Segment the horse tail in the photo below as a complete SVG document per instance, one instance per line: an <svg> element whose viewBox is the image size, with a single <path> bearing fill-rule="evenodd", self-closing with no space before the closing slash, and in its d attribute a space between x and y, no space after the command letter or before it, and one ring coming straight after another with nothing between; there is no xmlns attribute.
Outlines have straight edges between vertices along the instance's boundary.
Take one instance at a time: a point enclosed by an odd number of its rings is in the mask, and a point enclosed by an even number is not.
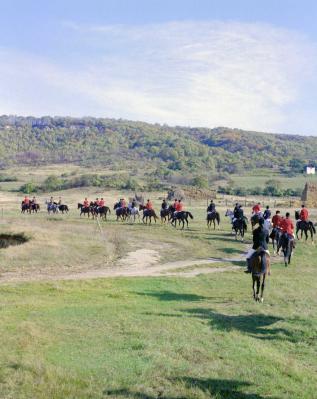
<svg viewBox="0 0 317 399"><path fill-rule="evenodd" d="M192 212L187 211L188 216L192 219L194 218L192 214L190 213Z"/></svg>

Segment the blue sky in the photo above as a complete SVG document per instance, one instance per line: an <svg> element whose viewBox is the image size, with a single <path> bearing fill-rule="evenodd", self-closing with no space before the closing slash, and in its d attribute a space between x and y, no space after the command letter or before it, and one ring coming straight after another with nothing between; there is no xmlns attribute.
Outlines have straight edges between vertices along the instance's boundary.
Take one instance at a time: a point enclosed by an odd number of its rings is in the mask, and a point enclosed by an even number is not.
<svg viewBox="0 0 317 399"><path fill-rule="evenodd" d="M317 135L317 77L315 72L317 65L317 3L313 1L199 0L146 0L100 0L8 1L0 0L0 114L94 116L111 117L190 126L225 126L264 131Z"/></svg>

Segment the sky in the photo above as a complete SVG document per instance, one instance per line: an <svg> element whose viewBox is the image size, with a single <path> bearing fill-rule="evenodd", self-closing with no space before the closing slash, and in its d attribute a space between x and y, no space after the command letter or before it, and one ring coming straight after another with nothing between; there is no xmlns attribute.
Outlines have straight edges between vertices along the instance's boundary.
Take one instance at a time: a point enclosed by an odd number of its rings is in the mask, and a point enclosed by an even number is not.
<svg viewBox="0 0 317 399"><path fill-rule="evenodd" d="M50 2L43 0L0 0L0 114L31 115L91 116L130 119L162 124L207 127L222 126L260 131L310 135L317 135L317 2L306 0L216 0L55 0Z"/></svg>

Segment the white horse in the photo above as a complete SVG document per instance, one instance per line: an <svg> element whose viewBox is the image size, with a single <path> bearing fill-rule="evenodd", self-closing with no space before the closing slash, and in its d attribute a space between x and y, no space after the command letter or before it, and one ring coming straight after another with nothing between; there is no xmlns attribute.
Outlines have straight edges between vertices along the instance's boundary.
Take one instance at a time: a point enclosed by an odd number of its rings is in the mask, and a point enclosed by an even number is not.
<svg viewBox="0 0 317 399"><path fill-rule="evenodd" d="M229 209L228 208L225 214L226 217L229 217L232 227L233 230L233 228L234 212Z"/></svg>
<svg viewBox="0 0 317 399"><path fill-rule="evenodd" d="M136 220L136 218L137 216L139 220L140 218L140 213L138 208L136 207L129 207L129 220L131 219L132 221L132 218L134 223Z"/></svg>

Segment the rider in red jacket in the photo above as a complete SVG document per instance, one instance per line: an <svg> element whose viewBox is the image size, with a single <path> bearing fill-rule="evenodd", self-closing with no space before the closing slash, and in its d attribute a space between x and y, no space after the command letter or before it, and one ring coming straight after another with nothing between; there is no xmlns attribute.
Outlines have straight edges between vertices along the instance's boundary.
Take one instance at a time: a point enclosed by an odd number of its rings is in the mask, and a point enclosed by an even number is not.
<svg viewBox="0 0 317 399"><path fill-rule="evenodd" d="M252 213L255 214L257 214L261 212L261 210L260 203L259 203L255 205L254 205L252 209Z"/></svg>
<svg viewBox="0 0 317 399"><path fill-rule="evenodd" d="M180 199L177 204L176 207L176 211L178 212L182 212L183 210L183 204L181 200L182 199Z"/></svg>
<svg viewBox="0 0 317 399"><path fill-rule="evenodd" d="M280 226L283 233L287 233L289 236L294 237L294 226L293 221L289 218L290 215L287 211L286 216L286 217L282 219Z"/></svg>
<svg viewBox="0 0 317 399"><path fill-rule="evenodd" d="M148 199L146 205L146 209L149 210L153 210L153 205L151 201L149 200L151 199Z"/></svg>
<svg viewBox="0 0 317 399"><path fill-rule="evenodd" d="M88 208L90 204L89 203L88 199L86 197L83 203L84 208Z"/></svg>
<svg viewBox="0 0 317 399"><path fill-rule="evenodd" d="M302 208L300 212L300 215L299 216L301 221L306 221L304 222L308 221L309 214L307 209L303 203Z"/></svg>
<svg viewBox="0 0 317 399"><path fill-rule="evenodd" d="M281 224L282 220L282 218L280 214L280 212L281 211L277 210L275 215L273 216L272 221L273 228L279 228Z"/></svg>

